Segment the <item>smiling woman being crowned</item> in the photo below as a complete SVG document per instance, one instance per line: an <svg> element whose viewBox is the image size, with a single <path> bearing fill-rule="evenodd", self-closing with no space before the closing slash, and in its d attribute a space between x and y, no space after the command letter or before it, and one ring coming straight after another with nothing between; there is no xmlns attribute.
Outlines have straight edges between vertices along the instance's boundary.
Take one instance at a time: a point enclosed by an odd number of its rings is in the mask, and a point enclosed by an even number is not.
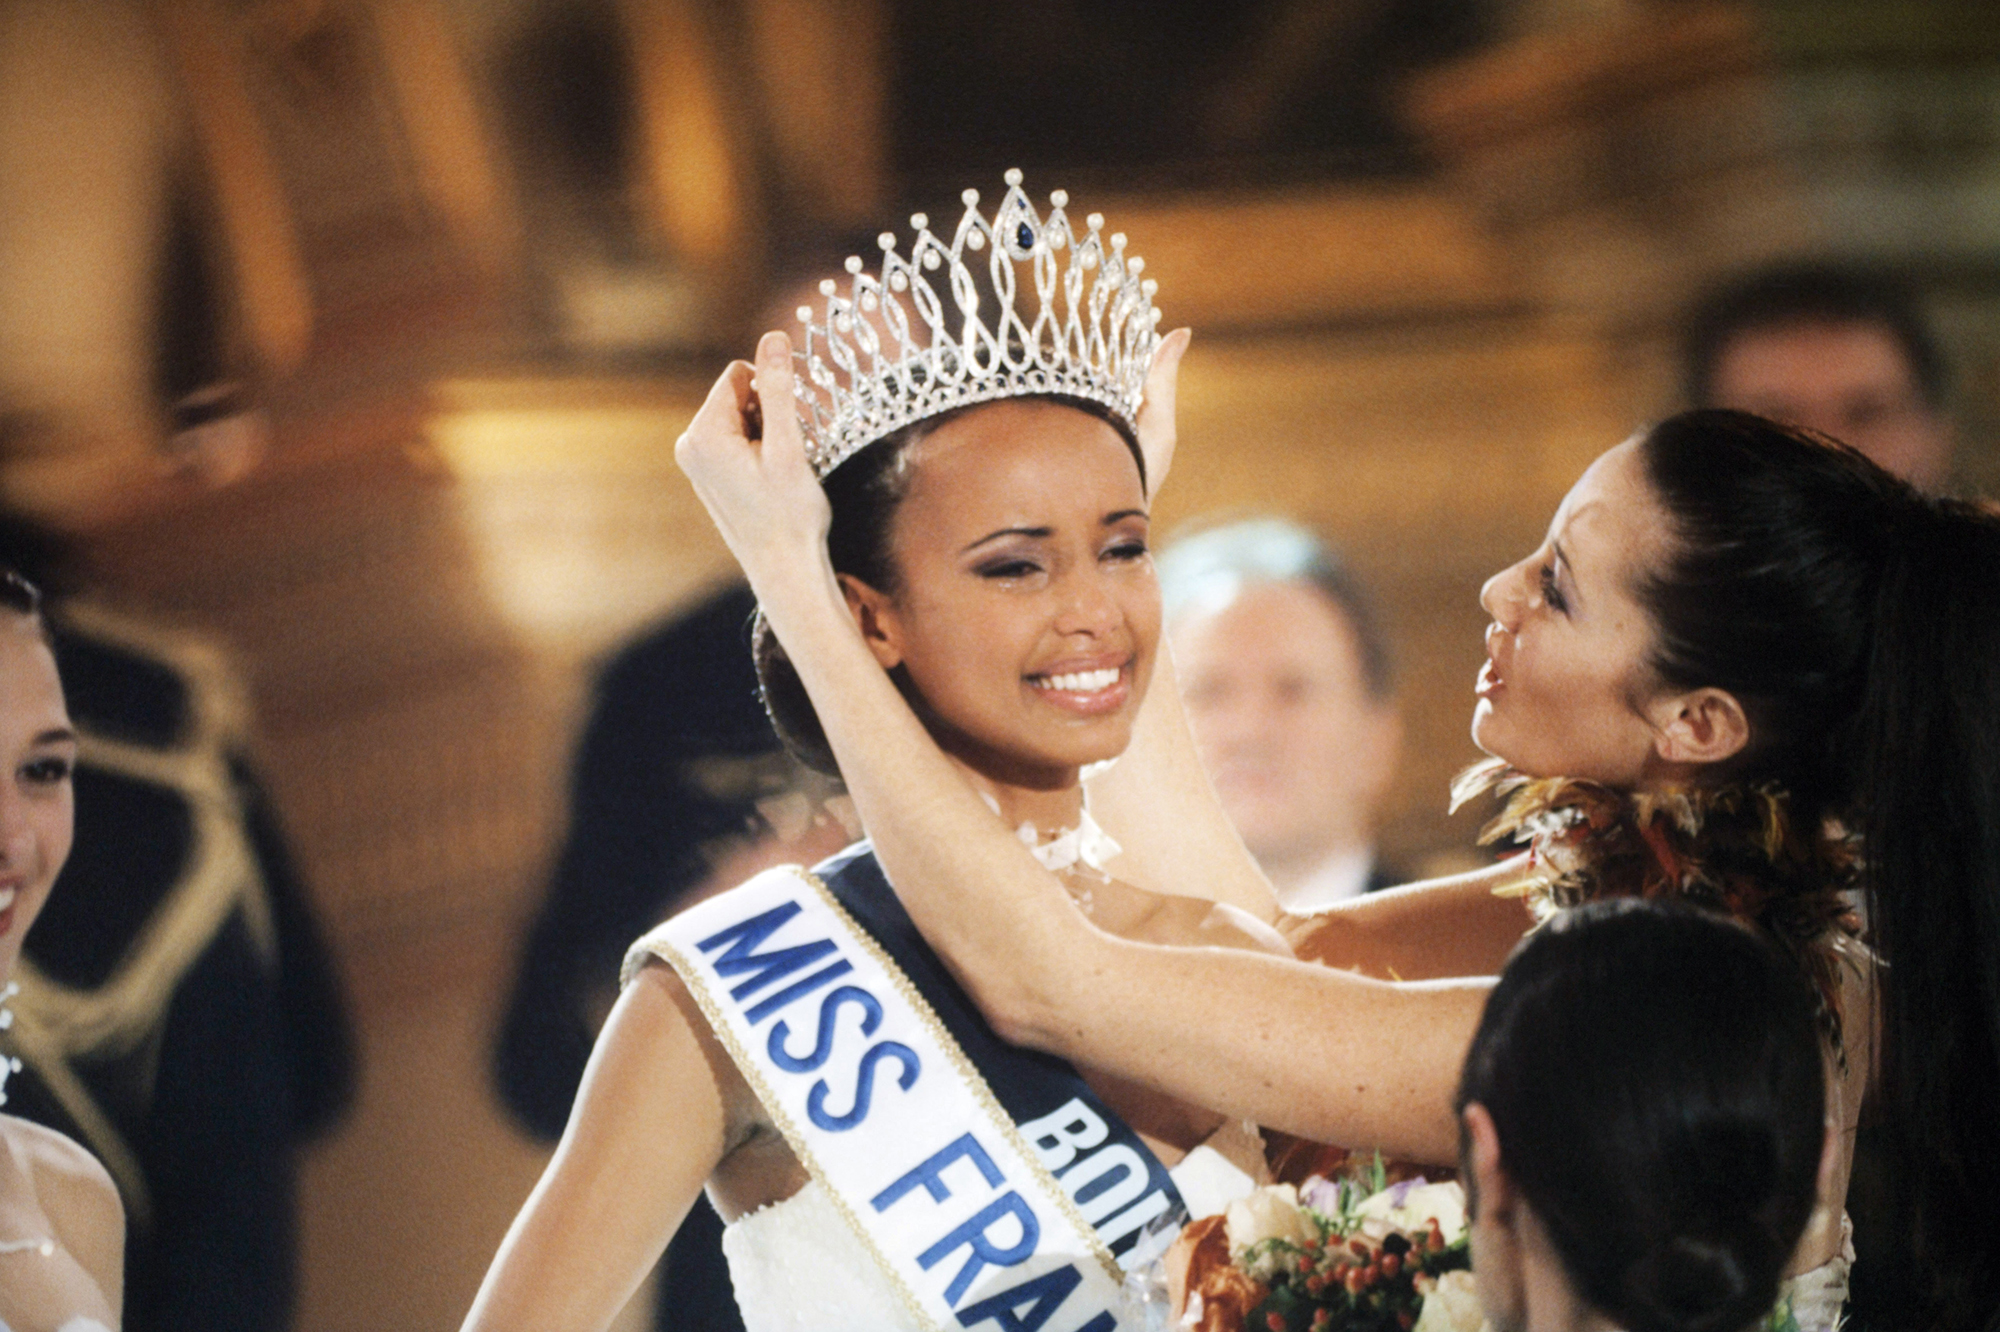
<svg viewBox="0 0 2000 1332"><path fill-rule="evenodd" d="M1125 1280L1189 1215L1211 1215L1261 1182L1262 1146L1252 1126L999 1039L916 931L864 841L813 870L773 869L668 921L637 943L557 1154L505 1240L468 1319L467 1329L605 1327L646 1274L704 1183L727 1223L724 1250L750 1332L810 1324L818 1329L1015 1328L1100 1332L1139 1325ZM830 562L861 634L953 764L1103 929L1141 941L1283 950L1266 899L1231 904L1147 892L1120 879L1121 849L1092 822L1078 774L1124 752L1155 661L1161 610L1148 545L1148 486L1135 432L1153 370L1170 378L1186 339L1157 336L1152 285L1095 216L1074 231L1059 191L1040 215L1009 172L1009 190L989 218L973 193L949 243L918 217L907 257L886 234L879 276L849 259L847 283L825 282L796 363L806 449L831 505ZM755 645L766 704L782 738L807 764L835 771L823 733L791 664L761 625ZM754 440L761 428L749 365L737 363L710 396Z"/></svg>

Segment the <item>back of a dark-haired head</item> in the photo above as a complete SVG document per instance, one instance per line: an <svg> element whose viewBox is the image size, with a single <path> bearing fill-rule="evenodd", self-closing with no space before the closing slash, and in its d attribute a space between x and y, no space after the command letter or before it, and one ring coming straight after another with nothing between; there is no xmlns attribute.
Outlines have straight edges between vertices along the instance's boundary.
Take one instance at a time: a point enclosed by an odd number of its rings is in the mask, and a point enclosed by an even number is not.
<svg viewBox="0 0 2000 1332"><path fill-rule="evenodd" d="M1945 359L1908 284L1886 272L1831 262L1800 262L1768 267L1738 277L1708 292L1685 319L1680 345L1682 384L1688 403L1698 406L1714 405L1716 372L1729 345L1742 335L1800 325L1863 324L1879 327L1897 344L1926 403L1940 407L1947 389Z"/></svg>
<svg viewBox="0 0 2000 1332"><path fill-rule="evenodd" d="M1503 1168L1541 1221L1574 1288L1592 1307L1629 1332L1739 1332L1773 1307L1782 1274L1812 1210L1824 1132L1824 1075L1810 988L1795 966L1751 932L1685 905L1617 898L1563 913L1521 944L1490 996L1465 1064L1457 1105L1484 1105L1495 1125Z"/></svg>
<svg viewBox="0 0 2000 1332"><path fill-rule="evenodd" d="M2000 901L2000 519L1965 502L1924 497L1847 447L1743 413L1704 410L1666 419L1641 437L1646 474L1673 527L1673 554L1636 589L1656 623L1655 670L1671 687L1724 687L1743 701L1751 723L1751 744L1727 775L1785 785L1801 821L1835 818L1860 835L1874 942L1890 964L1884 973L1883 1084L1921 1201L1919 1247L1945 1307L2000 1306L2000 1227L1968 1224L2000 1191Z"/></svg>
<svg viewBox="0 0 2000 1332"><path fill-rule="evenodd" d="M909 456L918 444L943 425L986 404L975 404L934 415L893 433L855 453L822 479L831 515L827 546L832 568L892 597L898 589L898 576L892 552L893 519L910 486ZM765 706L779 739L800 762L821 773L839 777L837 761L803 683L760 611L753 626L752 651ZM1111 426L1129 449L1145 485L1145 462L1130 428L1097 403L1053 395L1022 395L1005 401L1053 402L1085 412Z"/></svg>

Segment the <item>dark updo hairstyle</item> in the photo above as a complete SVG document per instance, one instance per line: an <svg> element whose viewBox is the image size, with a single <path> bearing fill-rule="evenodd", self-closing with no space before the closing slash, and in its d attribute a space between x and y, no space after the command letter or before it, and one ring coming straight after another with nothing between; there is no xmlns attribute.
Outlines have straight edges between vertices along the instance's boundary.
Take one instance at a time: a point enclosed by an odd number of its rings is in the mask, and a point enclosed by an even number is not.
<svg viewBox="0 0 2000 1332"><path fill-rule="evenodd" d="M944 425L991 402L953 409L911 424L867 446L841 463L821 481L832 510L828 544L832 568L892 597L900 581L891 552L893 520L910 487L909 459L918 444ZM803 764L827 775L840 776L837 762L806 690L760 610L754 619L752 649L764 705L780 740ZM1144 459L1130 426L1095 401L1038 393L997 400L1047 402L1077 409L1113 427L1137 464L1142 488L1147 484Z"/></svg>
<svg viewBox="0 0 2000 1332"><path fill-rule="evenodd" d="M1456 1109L1477 1101L1493 1118L1503 1169L1542 1224L1569 1280L1583 1300L1626 1332L1740 1332L1773 1308L1782 1274L1811 1213L1824 1138L1824 1075L1811 988L1793 965L1758 935L1683 903L1624 898L1595 902L1558 915L1519 945L1488 1000L1464 1066Z"/></svg>
<svg viewBox="0 0 2000 1332"><path fill-rule="evenodd" d="M1673 551L1636 589L1656 624L1655 671L1671 687L1720 686L1745 705L1752 736L1730 775L1787 786L1797 819L1834 820L1859 835L1872 941L1884 958L1880 1088L1918 1205L1917 1247L1941 1328L1987 1327L2000 1297L2000 1029L2000 518L1972 502L1925 497L1843 445L1739 412L1697 411L1667 419L1642 435L1646 477L1673 527Z"/></svg>

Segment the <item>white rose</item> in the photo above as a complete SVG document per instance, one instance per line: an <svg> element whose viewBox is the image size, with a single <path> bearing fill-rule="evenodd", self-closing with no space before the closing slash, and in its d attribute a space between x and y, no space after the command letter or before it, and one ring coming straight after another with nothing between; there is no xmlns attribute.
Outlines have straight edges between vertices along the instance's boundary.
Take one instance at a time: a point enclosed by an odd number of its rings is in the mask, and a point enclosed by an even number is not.
<svg viewBox="0 0 2000 1332"><path fill-rule="evenodd" d="M1480 1332L1484 1325L1484 1318L1473 1275L1470 1271L1453 1271L1441 1275L1425 1296L1419 1317L1411 1332Z"/></svg>
<svg viewBox="0 0 2000 1332"><path fill-rule="evenodd" d="M1225 1226L1232 1253L1264 1240L1283 1239L1301 1245L1308 1236L1315 1233L1300 1206L1297 1191L1291 1184L1264 1186L1228 1205L1225 1214Z"/></svg>
<svg viewBox="0 0 2000 1332"><path fill-rule="evenodd" d="M1463 1189L1455 1181L1435 1184L1416 1183L1393 1186L1364 1200L1356 1210L1362 1234L1378 1242L1393 1230L1415 1235L1428 1230L1430 1221L1436 1219L1447 1244L1463 1235L1466 1225Z"/></svg>

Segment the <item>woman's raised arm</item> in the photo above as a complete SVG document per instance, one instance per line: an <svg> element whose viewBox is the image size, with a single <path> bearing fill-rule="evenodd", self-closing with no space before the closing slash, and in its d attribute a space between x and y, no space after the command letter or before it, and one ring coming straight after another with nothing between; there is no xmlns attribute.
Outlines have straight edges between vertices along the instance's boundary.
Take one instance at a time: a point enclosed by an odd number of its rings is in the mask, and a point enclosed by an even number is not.
<svg viewBox="0 0 2000 1332"><path fill-rule="evenodd" d="M1272 889L1225 815L1196 753L1182 706L1167 643L1160 643L1152 684L1141 704L1126 753L1104 773L1089 782L1093 815L1125 849L1117 870L1123 878L1157 892L1210 899L1236 906L1267 922L1275 919L1279 909ZM1179 365L1191 338L1184 328L1163 339L1150 372L1136 431L1145 463L1148 496L1156 496L1170 468L1177 442L1176 395Z"/></svg>
<svg viewBox="0 0 2000 1332"><path fill-rule="evenodd" d="M792 400L789 344L773 333L760 344L758 365L732 364L677 447L677 456L736 556L809 693L879 857L914 919L1004 1035L1140 1081L1198 1103L1320 1139L1369 1143L1421 1161L1448 1161L1456 1154L1450 1086L1487 988L1477 980L1398 986L1316 967L1218 949L1168 949L1116 940L1089 926L1057 881L991 815L925 732L857 633L825 553L828 508L805 458ZM1230 832L1239 883L1256 873Z"/></svg>

